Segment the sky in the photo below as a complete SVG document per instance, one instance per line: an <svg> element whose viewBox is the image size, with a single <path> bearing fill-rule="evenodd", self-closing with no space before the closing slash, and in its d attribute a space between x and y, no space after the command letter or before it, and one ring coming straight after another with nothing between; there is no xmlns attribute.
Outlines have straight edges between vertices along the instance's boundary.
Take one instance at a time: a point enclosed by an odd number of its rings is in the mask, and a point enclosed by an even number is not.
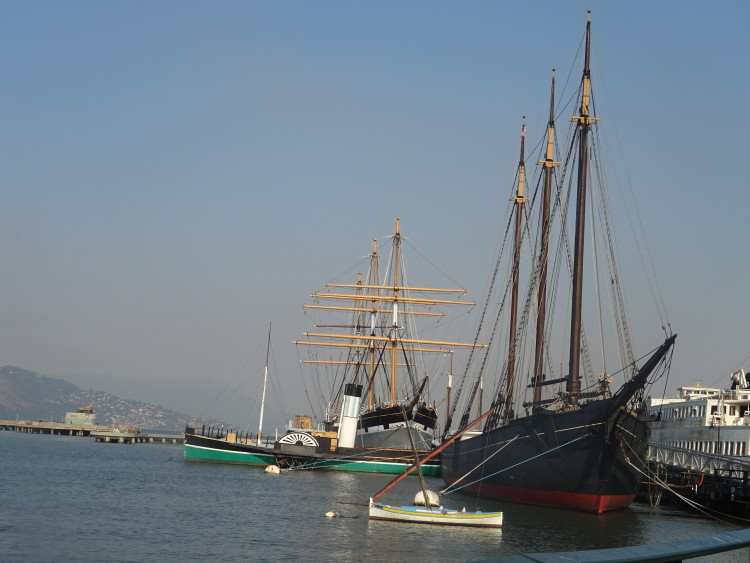
<svg viewBox="0 0 750 563"><path fill-rule="evenodd" d="M750 196L744 162L750 118L747 109L750 4L742 2L414 1L352 2L188 2L3 1L0 23L0 261L0 362L52 376L88 375L228 384L253 366L262 367L267 332L271 322L274 367L290 412L303 411L306 405L295 346L305 327L301 306L311 294L370 251L371 239L391 234L397 215L409 242L479 301L494 255L518 159L518 130L525 114L530 137L539 138L546 123L550 69L567 76L582 38L587 9L591 9L594 87L607 112L600 113L625 164L618 179L635 195L671 328L679 335L668 386L671 392L685 384L725 385L730 371L749 366L750 256L746 244ZM637 347L643 354L663 338L659 322L634 321ZM637 276L628 297L633 318L647 317L652 292Z"/></svg>

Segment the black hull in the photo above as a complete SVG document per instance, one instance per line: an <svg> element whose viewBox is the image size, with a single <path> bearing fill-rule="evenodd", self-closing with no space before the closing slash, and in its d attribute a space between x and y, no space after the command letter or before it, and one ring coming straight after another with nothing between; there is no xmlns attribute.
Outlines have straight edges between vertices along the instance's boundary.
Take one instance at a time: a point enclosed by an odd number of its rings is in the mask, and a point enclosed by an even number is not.
<svg viewBox="0 0 750 563"><path fill-rule="evenodd" d="M514 420L506 425L468 439L456 441L443 452L442 471L446 484L451 485L460 480L455 487L485 498L571 509L599 514L628 506L635 497L642 477L638 470L646 454L649 436L648 418L642 413L627 411L627 405L636 394L644 389L647 380L675 344L676 335L670 335L637 372L610 398L597 400L555 411L539 410L530 416Z"/></svg>
<svg viewBox="0 0 750 563"><path fill-rule="evenodd" d="M185 431L184 446L184 460L189 461L264 466L276 463L272 447L260 445L254 442L247 443L243 441L229 440L217 437L205 436L195 433L191 428Z"/></svg>
<svg viewBox="0 0 750 563"><path fill-rule="evenodd" d="M443 452L442 469L445 482L450 485L470 471L469 475L457 483L457 487L471 483L460 491L492 499L565 508L587 512L600 513L629 506L636 494L641 480L640 475L628 462L638 466L646 453L649 431L646 419L617 406L613 398L586 403L578 410L563 413L539 412L483 434L455 442Z"/></svg>

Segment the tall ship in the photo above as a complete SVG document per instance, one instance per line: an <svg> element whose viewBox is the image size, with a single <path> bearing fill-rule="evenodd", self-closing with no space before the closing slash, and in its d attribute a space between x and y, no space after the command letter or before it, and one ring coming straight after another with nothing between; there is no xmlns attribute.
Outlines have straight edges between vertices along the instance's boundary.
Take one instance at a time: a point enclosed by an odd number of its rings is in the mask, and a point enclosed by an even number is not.
<svg viewBox="0 0 750 563"><path fill-rule="evenodd" d="M318 431L335 433L338 447L359 449L365 451L396 452L411 464L415 449L419 456L430 452L438 443L438 412L434 393L439 393L444 401L449 388L451 359L455 348L476 348L482 345L431 337L449 308L472 307L476 304L464 298L467 289L430 287L409 284L404 257L404 238L401 233L400 219L396 217L394 234L390 238L390 248L385 258L379 253L377 239L373 240L372 249L366 261L366 272L357 272L356 280L326 283L323 290L311 294L313 301L302 306L310 315L312 327L296 345L302 350L300 362L308 369L305 380L318 383L322 380L326 390L319 389L315 394L326 398ZM430 384L437 371L448 371L446 388L437 391ZM424 467L428 474L439 474L438 460Z"/></svg>
<svg viewBox="0 0 750 563"><path fill-rule="evenodd" d="M639 469L648 447L649 417L644 408L644 388L668 369L676 337L662 317L664 340L643 357L636 356L629 328L603 168L596 157L601 153L590 66L591 17L589 13L582 45L582 75L575 98L565 93L562 99L576 99L563 158L557 158L555 120L555 75L553 70L548 122L542 141L536 184L527 192L525 162L526 124L521 125L520 156L503 236L479 322L476 341L487 335L487 348L472 351L452 403L446 433L464 426L477 410L477 397L487 381L496 382L488 416L482 428L452 443L442 454L442 473L448 489L485 498L600 513L629 506L641 483ZM619 355L615 371L610 368L614 354ZM594 353L594 343L602 345L600 353ZM662 315L659 300L653 307Z"/></svg>
<svg viewBox="0 0 750 563"><path fill-rule="evenodd" d="M715 455L747 458L750 454L750 381L744 369L739 369L728 376L728 386L723 388L706 387L697 382L694 386L678 387L678 397L648 397L647 408L653 419L651 426L651 444L672 447Z"/></svg>
<svg viewBox="0 0 750 563"><path fill-rule="evenodd" d="M364 272L357 272L354 279L330 282L312 295L312 302L303 305L312 326L296 344L302 352L303 380L308 396L317 398L318 417L298 415L288 426L284 435L273 441L263 440L259 430L257 437L221 428L187 428L185 438L185 460L254 465L276 465L287 468L399 474L413 464L416 455L422 457L433 451L440 438L436 395L445 403L450 388L452 359L454 348L480 348L481 344L440 339L442 320L450 308L470 309L476 304L464 298L467 289L418 286L408 283L399 218L397 218L386 259L379 253L377 239L373 241L371 253L366 257ZM441 471L440 458L434 457L421 466L423 474L436 477ZM436 391L430 382L443 378L447 386ZM264 381L268 373L267 356Z"/></svg>

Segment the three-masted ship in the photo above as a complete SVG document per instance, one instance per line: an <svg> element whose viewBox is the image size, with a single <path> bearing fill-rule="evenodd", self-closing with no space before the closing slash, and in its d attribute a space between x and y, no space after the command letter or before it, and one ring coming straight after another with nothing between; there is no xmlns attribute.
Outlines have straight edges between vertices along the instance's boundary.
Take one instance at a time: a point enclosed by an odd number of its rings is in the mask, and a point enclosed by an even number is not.
<svg viewBox="0 0 750 563"><path fill-rule="evenodd" d="M591 17L589 12L584 42L582 78L578 89L578 109L571 126L566 159L555 160L555 83L553 74L548 125L542 147L541 170L531 198L526 195L525 145L526 127L522 126L520 159L509 210L504 259L509 268L507 289L500 289L500 298L489 297L485 309L495 306L497 313L483 313L478 333L507 334L506 340L490 339L488 348L473 354L461 381L469 385L458 389L451 411L461 428L470 418L476 393L487 374L491 353L500 350L492 412L481 430L454 442L442 453L443 476L449 490L458 490L485 498L559 507L598 513L627 506L634 498L641 480L640 463L646 453L649 429L642 398L647 381L668 365L676 335L667 332L665 340L646 358L636 359L628 329L605 190L598 195L592 188L604 175L593 159L599 151L591 83L590 50ZM595 294L591 317L605 335L603 318L611 311L615 344L604 351L618 350L622 367L616 374L625 380L615 393L610 388L614 375L606 368L606 352L601 357L602 372L595 374L588 340L600 341L584 331L584 288ZM562 322L554 319L554 296L570 288L571 294ZM600 229L590 243L599 258L586 260L587 223ZM584 263L607 266L603 277L590 276L584 281ZM603 307L601 288L611 289L611 308ZM526 266L529 271L525 293L521 293L521 270ZM565 357L567 347L567 365L552 360L553 354ZM532 242L533 250L524 255L524 242ZM528 374L529 385L520 384L522 374ZM465 408L459 420L459 395ZM567 225L575 232L571 246ZM552 236L554 226L560 227L560 235ZM536 222L524 221L536 214Z"/></svg>
<svg viewBox="0 0 750 563"><path fill-rule="evenodd" d="M307 352L301 360L304 367L310 368L306 384L326 384L308 390L309 395L325 396L324 414L315 421L312 416L298 415L278 440L262 442L260 429L256 438L220 428L187 428L185 435L185 460L265 466L274 464L284 468L399 474L413 464L415 455L423 456L432 451L439 436L437 406L430 398L430 370L439 369L440 363L428 363L427 356L451 357L455 347L474 347L479 345L425 337L420 320L439 320L448 306L470 307L476 304L462 298L467 290L410 286L407 282L398 217L389 255L383 266L376 239L369 257L369 271L366 278L359 272L355 283L327 283L324 290L312 294L313 301L303 308L316 313L314 330L305 333L306 340L294 343ZM424 475L440 475L440 459L433 456L421 466ZM267 375L268 356L264 379Z"/></svg>
<svg viewBox="0 0 750 563"><path fill-rule="evenodd" d="M433 355L448 357L456 347L475 347L480 345L428 338L419 332L419 320L441 318L445 307L476 305L461 298L467 291L461 288L439 288L408 285L404 263L400 222L397 217L389 255L383 267L376 239L369 257L369 271L366 276L359 272L355 283L326 283L325 289L312 294L313 301L304 308L329 315L329 323L316 320L315 331L303 333L307 339L294 343L308 351L300 361L310 367L328 369L334 380L328 411L322 422L322 432L335 433L337 448L358 449L364 452L397 452L408 457L414 449L422 453L430 451L437 440L438 415L435 403L428 398L430 374L426 357ZM438 474L438 463L425 467L428 474Z"/></svg>

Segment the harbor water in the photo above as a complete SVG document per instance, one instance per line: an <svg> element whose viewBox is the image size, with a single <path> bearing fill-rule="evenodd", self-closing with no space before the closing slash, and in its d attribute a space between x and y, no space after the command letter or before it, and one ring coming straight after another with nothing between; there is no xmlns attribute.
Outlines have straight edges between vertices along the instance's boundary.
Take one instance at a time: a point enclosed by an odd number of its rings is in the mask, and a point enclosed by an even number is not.
<svg viewBox="0 0 750 563"><path fill-rule="evenodd" d="M702 537L740 527L678 510L635 504L629 509L599 516L538 507L482 502L480 510L504 510L504 529L450 528L368 520L364 502L390 480L389 476L300 471L271 475L258 468L183 462L182 446L155 444L126 445L98 443L89 438L22 434L0 431L0 550L3 562L54 561L98 562L189 561L408 561L476 561L529 552L597 549ZM419 487L417 479L410 477L380 499L387 504L409 504ZM746 548L690 561L747 562L750 556ZM445 497L444 506L477 510L475 500L456 494ZM442 481L430 478L430 488L439 491ZM326 518L328 511L338 512L339 518Z"/></svg>

